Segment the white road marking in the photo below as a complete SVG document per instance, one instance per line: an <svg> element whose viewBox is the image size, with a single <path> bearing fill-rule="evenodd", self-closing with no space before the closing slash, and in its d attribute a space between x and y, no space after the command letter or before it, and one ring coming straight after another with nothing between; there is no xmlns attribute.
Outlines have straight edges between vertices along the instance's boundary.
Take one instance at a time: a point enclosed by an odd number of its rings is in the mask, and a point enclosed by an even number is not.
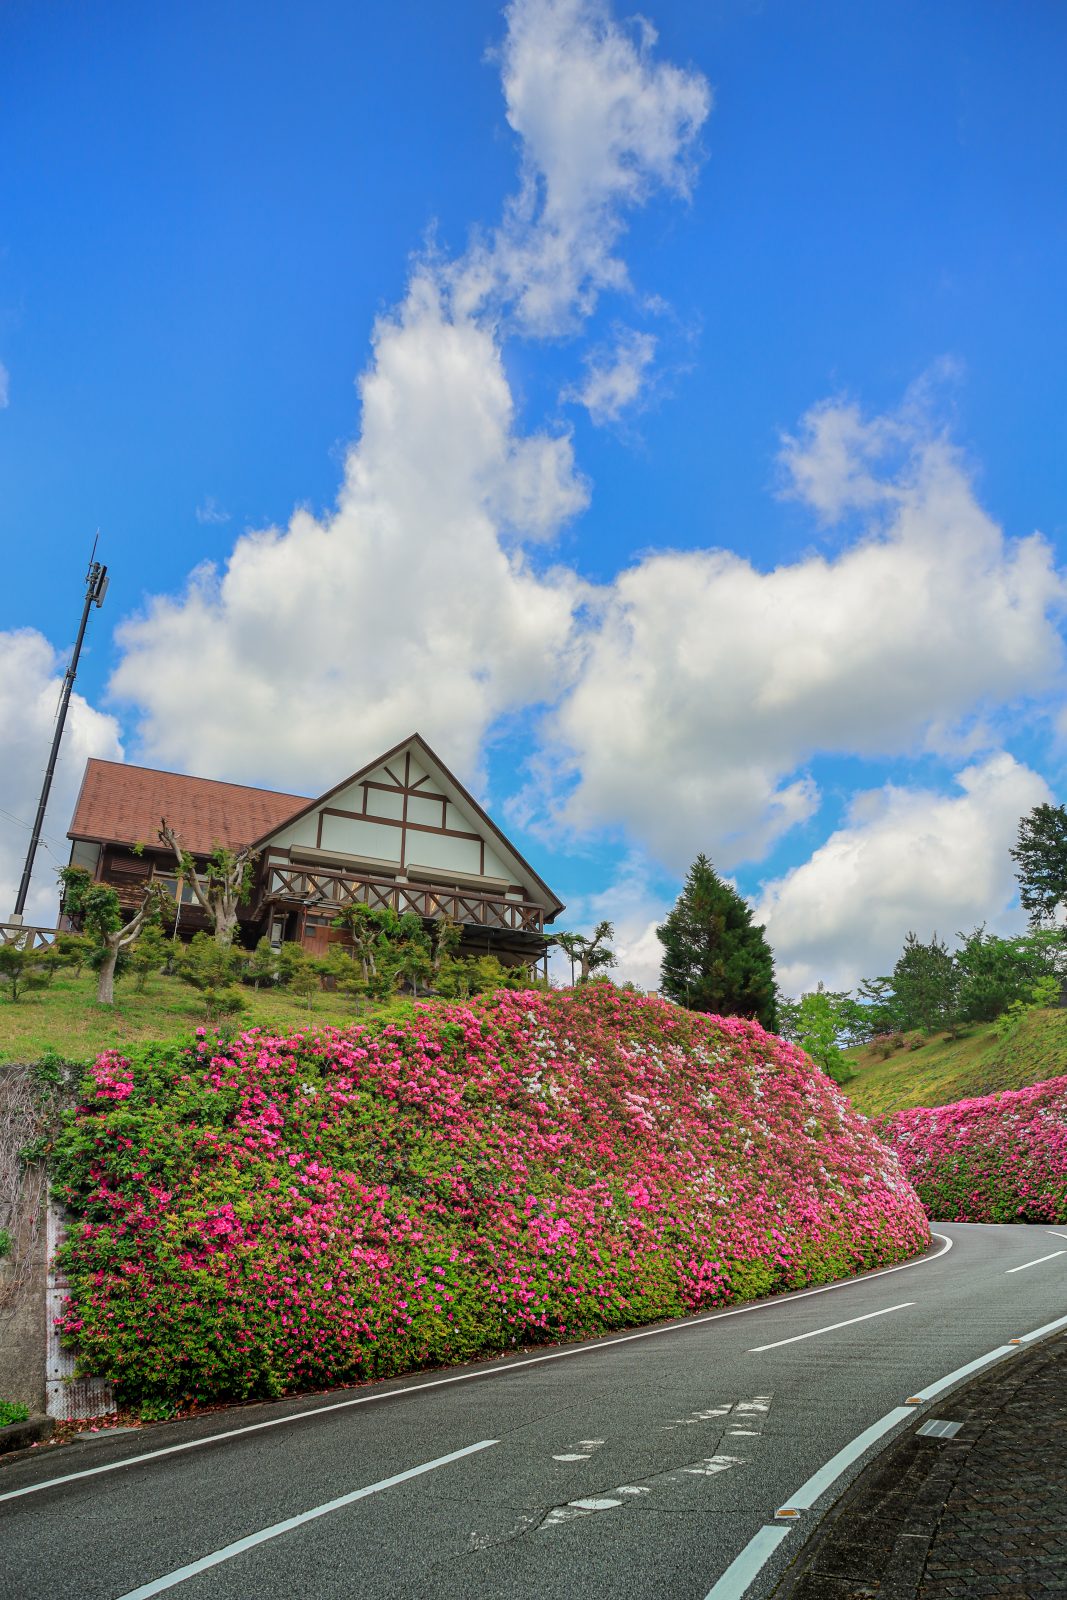
<svg viewBox="0 0 1067 1600"><path fill-rule="evenodd" d="M600 1439L578 1440L579 1447L584 1448L593 1449L604 1444L606 1440Z"/></svg>
<svg viewBox="0 0 1067 1600"><path fill-rule="evenodd" d="M1047 1324L1021 1337L1021 1343L1029 1343L1049 1333L1067 1325L1067 1315Z"/></svg>
<svg viewBox="0 0 1067 1600"><path fill-rule="evenodd" d="M1046 1231L1058 1237L1067 1238L1067 1234L1051 1229L1047 1229Z"/></svg>
<svg viewBox="0 0 1067 1600"><path fill-rule="evenodd" d="M776 1511L777 1516L810 1508L825 1490L870 1446L904 1419L914 1415L908 1407L900 1405L871 1425L840 1450L785 1501L783 1507Z"/></svg>
<svg viewBox="0 0 1067 1600"><path fill-rule="evenodd" d="M726 1569L708 1593L705 1600L740 1600L766 1562L791 1530L787 1527L768 1525L759 1530Z"/></svg>
<svg viewBox="0 0 1067 1600"><path fill-rule="evenodd" d="M310 1522L403 1482L408 1481L498 1444L497 1440L485 1440L435 1459L344 1495L308 1511L284 1520L243 1538L121 1596L119 1600L147 1600L241 1554L247 1550L288 1533Z"/></svg>
<svg viewBox="0 0 1067 1600"><path fill-rule="evenodd" d="M918 1260L770 1300L710 1314L516 1361L363 1395L233 1429L63 1475L0 1494L0 1503L61 1485L272 1428L366 1404L413 1396L442 1386L508 1375L530 1366L595 1353L617 1345L689 1329L733 1317L795 1304L799 1299L843 1289L875 1278L935 1262L953 1247L954 1242L949 1236L932 1234L943 1241L942 1250Z"/></svg>
<svg viewBox="0 0 1067 1600"><path fill-rule="evenodd" d="M1046 1256L1029 1261L1011 1269L1007 1269L1006 1275L1020 1271L1063 1255L1067 1253L1065 1250L1059 1250Z"/></svg>
<svg viewBox="0 0 1067 1600"><path fill-rule="evenodd" d="M579 1517L592 1514L596 1512L619 1508L624 1503L620 1500L604 1496L579 1499L553 1509L540 1525L539 1531L548 1531L564 1523Z"/></svg>
<svg viewBox="0 0 1067 1600"><path fill-rule="evenodd" d="M831 1325L769 1344L757 1347L752 1347L748 1353L758 1353L808 1339L813 1337L902 1309L917 1304L914 1302L905 1302L897 1305Z"/></svg>
<svg viewBox="0 0 1067 1600"><path fill-rule="evenodd" d="M758 1430L735 1428L728 1430L728 1437L759 1437Z"/></svg>
<svg viewBox="0 0 1067 1600"><path fill-rule="evenodd" d="M745 1464L743 1458L739 1458L721 1454L717 1455L679 1470L693 1475L712 1476L725 1471L736 1465Z"/></svg>
<svg viewBox="0 0 1067 1600"><path fill-rule="evenodd" d="M868 1447L889 1432L900 1422L914 1414L908 1405L894 1409L854 1439L806 1481L775 1515L782 1518L794 1518L802 1511L808 1509ZM768 1526L759 1530L724 1572L706 1596L706 1600L741 1600L764 1565L790 1531L789 1525ZM916 1399L928 1400L971 1372L1017 1350L1018 1346L1003 1345L917 1392ZM1067 1315L1021 1336L1020 1343L1027 1343L1067 1326Z"/></svg>
<svg viewBox="0 0 1067 1600"><path fill-rule="evenodd" d="M565 1462L587 1461L591 1456L587 1453L585 1454L573 1453L554 1454L552 1459L556 1461Z"/></svg>

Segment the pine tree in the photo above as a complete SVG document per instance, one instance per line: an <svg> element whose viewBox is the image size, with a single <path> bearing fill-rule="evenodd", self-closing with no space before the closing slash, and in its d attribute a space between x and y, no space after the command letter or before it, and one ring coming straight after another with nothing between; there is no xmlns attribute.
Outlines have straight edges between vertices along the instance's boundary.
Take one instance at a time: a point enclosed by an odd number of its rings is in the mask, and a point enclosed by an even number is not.
<svg viewBox="0 0 1067 1600"><path fill-rule="evenodd" d="M1016 874L1020 887L1020 902L1035 927L1053 919L1058 907L1067 902L1067 807L1043 803L1033 808L1031 812L1020 820L1016 846L1008 851L1017 866Z"/></svg>
<svg viewBox="0 0 1067 1600"><path fill-rule="evenodd" d="M922 942L909 930L901 956L897 960L892 977L894 998L900 1014L902 1026L909 1029L921 1029L927 1032L947 1025L955 1014L957 1006L958 977L953 959L944 941L938 940L936 931L928 945Z"/></svg>
<svg viewBox="0 0 1067 1600"><path fill-rule="evenodd" d="M775 983L772 952L764 936L763 926L753 924L751 911L739 894L718 877L707 857L701 853L689 872L681 896L656 934L664 948L660 980L662 993L688 1009L717 1014L753 1017L770 1030L776 1027Z"/></svg>

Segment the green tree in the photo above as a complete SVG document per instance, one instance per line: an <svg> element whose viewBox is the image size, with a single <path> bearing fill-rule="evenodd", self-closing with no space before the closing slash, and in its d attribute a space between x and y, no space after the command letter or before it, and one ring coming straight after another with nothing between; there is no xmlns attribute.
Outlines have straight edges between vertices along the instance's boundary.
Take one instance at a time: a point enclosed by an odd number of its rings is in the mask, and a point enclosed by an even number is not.
<svg viewBox="0 0 1067 1600"><path fill-rule="evenodd" d="M246 959L243 953L228 945L220 945L206 931L199 931L182 951L176 963L177 976L197 989L209 1020L218 1020L225 1016L238 1014L247 1010L248 1002L236 986Z"/></svg>
<svg viewBox="0 0 1067 1600"><path fill-rule="evenodd" d="M91 939L84 935L67 932L57 934L52 947L62 965L73 967L75 978L80 977L83 966L92 954L93 945Z"/></svg>
<svg viewBox="0 0 1067 1600"><path fill-rule="evenodd" d="M245 980L251 983L257 992L263 982L271 984L277 981L279 973L279 958L268 937L264 935L258 942L244 971Z"/></svg>
<svg viewBox="0 0 1067 1600"><path fill-rule="evenodd" d="M159 973L167 961L171 948L171 941L165 937L158 924L148 923L129 949L129 967L136 975L136 988L139 993L144 991L149 976Z"/></svg>
<svg viewBox="0 0 1067 1600"><path fill-rule="evenodd" d="M961 1019L965 1021L991 1022L1018 1002L1026 1003L1036 984L1045 980L1047 993L1058 990L1066 952L1059 931L1036 929L1027 935L1011 938L1002 938L985 932L984 925L979 925L969 935L959 934L960 943L955 956L958 980L958 1002Z"/></svg>
<svg viewBox="0 0 1067 1600"><path fill-rule="evenodd" d="M0 984L8 990L11 1002L17 1003L25 993L46 988L51 978L39 952L21 944L4 942L0 946Z"/></svg>
<svg viewBox="0 0 1067 1600"><path fill-rule="evenodd" d="M298 997L306 1000L307 1008L311 1010L313 995L321 990L319 964L298 941L285 941L279 954L279 977L282 984Z"/></svg>
<svg viewBox="0 0 1067 1600"><path fill-rule="evenodd" d="M895 964L892 979L894 997L899 1011L902 1027L930 1032L949 1023L954 1017L957 1006L957 968L945 942L937 939L936 931L929 943L921 942L913 931L908 932L902 953Z"/></svg>
<svg viewBox="0 0 1067 1600"><path fill-rule="evenodd" d="M886 975L862 980L857 989L857 1000L863 1014L856 1017L856 1042L865 1042L876 1037L897 1032L903 1026L900 1009L894 990L893 977Z"/></svg>
<svg viewBox="0 0 1067 1600"><path fill-rule="evenodd" d="M776 992L772 952L764 936L763 926L753 924L751 911L739 894L719 878L705 854L700 854L689 871L681 896L656 933L663 947L660 983L665 996L695 1011L752 1017L772 1031L776 1024Z"/></svg>
<svg viewBox="0 0 1067 1600"><path fill-rule="evenodd" d="M1016 875L1020 888L1020 902L1034 926L1053 919L1057 910L1067 899L1067 807L1041 803L1020 820L1016 844L1009 852L1016 865Z"/></svg>
<svg viewBox="0 0 1067 1600"><path fill-rule="evenodd" d="M84 931L94 943L94 964L98 973L97 1002L111 1006L114 1002L114 983L119 962L127 958L129 949L145 926L160 920L169 904L163 885L155 882L148 883L143 892L140 905L127 921L115 889L94 882L85 868L69 866L60 870L58 875L63 886L63 910L78 931Z"/></svg>
<svg viewBox="0 0 1067 1600"><path fill-rule="evenodd" d="M803 1049L821 1069L840 1085L849 1082L855 1075L838 1043L845 1031L843 1007L850 999L850 994L827 991L820 982L816 990L803 993L797 1001L787 1001L779 1005L779 1031Z"/></svg>

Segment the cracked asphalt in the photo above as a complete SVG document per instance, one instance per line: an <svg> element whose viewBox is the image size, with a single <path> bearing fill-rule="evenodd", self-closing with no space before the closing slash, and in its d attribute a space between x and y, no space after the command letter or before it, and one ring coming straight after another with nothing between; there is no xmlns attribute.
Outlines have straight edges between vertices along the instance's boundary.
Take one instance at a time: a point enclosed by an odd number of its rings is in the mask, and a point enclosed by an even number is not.
<svg viewBox="0 0 1067 1600"><path fill-rule="evenodd" d="M869 1276L822 1293L781 1297L718 1320L690 1319L647 1337L607 1340L573 1354L565 1347L365 1389L255 1406L16 1458L0 1471L0 1540L3 1594L40 1600L117 1600L170 1576L167 1592L186 1600L237 1600L265 1596L419 1600L423 1597L701 1600L751 1539L812 1473L904 1398L1003 1343L1067 1313L1067 1256L1008 1273L1050 1251L1049 1231L1038 1227L934 1225L954 1248L898 1273ZM744 1595L767 1597L844 1490L895 1434L857 1461L795 1525ZM361 1498L184 1577L180 1570L254 1534L457 1451L471 1452ZM229 1438L63 1483L48 1481L220 1434ZM945 1415L942 1395L923 1414Z"/></svg>

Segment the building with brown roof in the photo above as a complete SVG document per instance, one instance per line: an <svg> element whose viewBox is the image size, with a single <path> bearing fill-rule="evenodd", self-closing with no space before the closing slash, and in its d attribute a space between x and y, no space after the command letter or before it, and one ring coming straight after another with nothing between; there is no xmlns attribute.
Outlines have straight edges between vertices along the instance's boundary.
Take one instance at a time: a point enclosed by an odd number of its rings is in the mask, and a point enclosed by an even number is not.
<svg viewBox="0 0 1067 1600"><path fill-rule="evenodd" d="M158 837L164 818L200 865L215 846L256 848L256 865L251 894L239 912L242 942L251 945L266 934L275 946L292 939L319 953L347 936L331 923L351 901L419 914L427 924L447 916L462 928L461 954L496 954L503 962L534 965L548 949L544 930L564 908L558 898L418 734L414 734L316 799L94 759L89 759L70 829L71 860L117 890L125 906L138 903L148 881L161 879L178 903L177 932L187 937L208 924L188 885L178 881L175 858Z"/></svg>

